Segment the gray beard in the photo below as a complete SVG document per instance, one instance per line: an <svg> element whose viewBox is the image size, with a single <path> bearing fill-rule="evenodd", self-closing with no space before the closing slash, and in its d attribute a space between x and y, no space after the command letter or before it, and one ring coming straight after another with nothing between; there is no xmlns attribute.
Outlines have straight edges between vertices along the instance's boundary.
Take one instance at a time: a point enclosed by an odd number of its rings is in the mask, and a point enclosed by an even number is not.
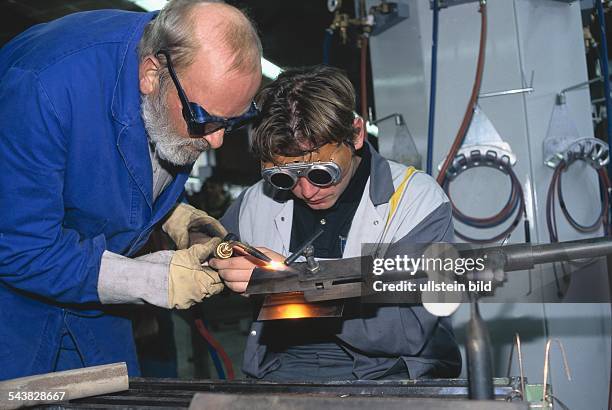
<svg viewBox="0 0 612 410"><path fill-rule="evenodd" d="M194 139L182 136L177 133L172 126L169 120L170 117L166 106L161 97L165 94L163 88L154 95L143 95L141 104L142 116L145 128L158 156L162 159L177 166L183 166L194 163L197 160L201 153L210 149L210 144L204 138Z"/></svg>

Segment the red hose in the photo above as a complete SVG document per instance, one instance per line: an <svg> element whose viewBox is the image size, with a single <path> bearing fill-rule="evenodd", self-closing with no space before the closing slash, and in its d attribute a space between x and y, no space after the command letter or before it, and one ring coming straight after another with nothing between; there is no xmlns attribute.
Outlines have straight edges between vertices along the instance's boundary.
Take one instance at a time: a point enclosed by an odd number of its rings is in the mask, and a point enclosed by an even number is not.
<svg viewBox="0 0 612 410"><path fill-rule="evenodd" d="M442 186L446 177L446 173L462 144L472 119L474 111L477 101L481 86L483 73L485 56L487 29L487 13L486 2L481 2L479 11L481 14L481 29L479 50L476 74L471 96L465 112L463 120L449 152L446 157L440 172L437 177L437 182Z"/></svg>
<svg viewBox="0 0 612 410"><path fill-rule="evenodd" d="M212 335L205 326L201 319L196 319L195 324L200 334L208 344L214 348L217 352L221 358L225 366L226 371L228 380L233 380L235 377L233 366L231 360L222 346Z"/></svg>

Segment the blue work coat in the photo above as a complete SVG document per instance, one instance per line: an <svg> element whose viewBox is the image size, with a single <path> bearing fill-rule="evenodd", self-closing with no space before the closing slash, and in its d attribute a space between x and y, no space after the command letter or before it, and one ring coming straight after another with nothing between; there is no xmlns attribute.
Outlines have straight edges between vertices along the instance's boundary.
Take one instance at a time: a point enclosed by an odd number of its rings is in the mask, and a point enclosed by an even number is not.
<svg viewBox="0 0 612 410"><path fill-rule="evenodd" d="M97 286L102 253L106 250L124 255L133 255L146 241L154 225L167 214L182 193L189 171L183 168L154 204L152 197L152 168L147 138L140 112L137 47L145 26L156 14L106 10L74 14L27 30L0 50L0 380L51 371L67 367L58 354L63 334L71 334L83 364L89 366L126 360L131 376L139 373L130 320L100 305Z"/></svg>

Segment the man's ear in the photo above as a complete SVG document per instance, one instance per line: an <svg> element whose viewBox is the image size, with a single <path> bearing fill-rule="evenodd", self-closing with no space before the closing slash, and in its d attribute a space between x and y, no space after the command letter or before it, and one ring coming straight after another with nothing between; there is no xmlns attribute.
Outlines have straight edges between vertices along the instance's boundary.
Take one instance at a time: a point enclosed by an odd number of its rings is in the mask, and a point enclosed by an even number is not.
<svg viewBox="0 0 612 410"><path fill-rule="evenodd" d="M358 116L354 119L353 124L354 128L359 131L356 132L354 142L353 140L355 150L358 150L362 148L364 144L366 132L365 122L362 117Z"/></svg>
<svg viewBox="0 0 612 410"><path fill-rule="evenodd" d="M141 94L147 95L152 93L158 89L159 83L159 74L160 64L158 60L153 56L147 56L142 61L139 66L139 86Z"/></svg>

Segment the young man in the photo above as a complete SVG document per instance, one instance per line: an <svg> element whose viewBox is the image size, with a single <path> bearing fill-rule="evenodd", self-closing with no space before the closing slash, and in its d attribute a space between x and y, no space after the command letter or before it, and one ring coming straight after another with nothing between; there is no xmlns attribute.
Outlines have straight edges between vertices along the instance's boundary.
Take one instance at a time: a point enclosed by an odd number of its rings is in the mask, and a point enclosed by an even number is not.
<svg viewBox="0 0 612 410"><path fill-rule="evenodd" d="M412 243L443 242L452 240L451 206L442 190L429 176L384 159L366 142L363 119L354 116L355 94L352 85L340 70L325 66L286 71L261 91L257 99L262 115L253 128L253 146L262 163L263 180L243 192L222 219L223 225L251 244L264 247L269 255L279 259L289 255L321 226L325 233L314 242L315 258L336 258L361 256L361 243ZM394 378L454 377L460 373L461 359L448 319L435 318L418 305L385 306L369 305L349 301L342 319L311 319L259 322L253 324L245 349L243 372L252 377L273 380L335 380ZM210 264L218 270L228 287L238 292L245 291L253 266L245 256L225 260L213 259ZM389 201L402 182L406 181L404 194L395 208Z"/></svg>
<svg viewBox="0 0 612 410"><path fill-rule="evenodd" d="M194 225L212 226L218 237L225 231L216 220L186 205L175 206L184 188L191 166L203 151L221 146L225 131L257 113L252 101L261 81L261 44L249 20L237 9L226 4L200 0L171 0L160 13L139 13L111 10L77 13L29 29L0 49L0 258L0 380L41 373L125 361L131 376L138 373L130 320L107 305L148 303L167 308L186 308L224 288L216 272L202 265L219 239L190 247L186 231ZM162 228L176 241L178 251L157 252L137 260L132 257L147 240L155 224L167 218Z"/></svg>

